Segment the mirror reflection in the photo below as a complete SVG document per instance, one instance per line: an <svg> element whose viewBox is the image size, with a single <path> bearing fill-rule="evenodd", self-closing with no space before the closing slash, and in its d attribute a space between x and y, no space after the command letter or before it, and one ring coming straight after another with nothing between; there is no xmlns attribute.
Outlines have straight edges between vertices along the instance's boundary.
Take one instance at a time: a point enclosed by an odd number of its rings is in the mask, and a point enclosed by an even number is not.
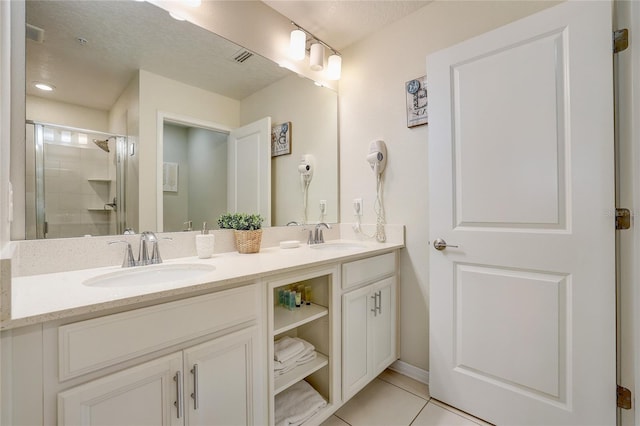
<svg viewBox="0 0 640 426"><path fill-rule="evenodd" d="M197 230L205 220L213 229L221 212L234 210L229 198L229 169L236 167L235 181L251 177L252 188L270 181L266 191L270 225L285 225L290 222L337 222L337 93L314 84L245 49L192 24L174 20L164 10L143 1L27 1L26 77L27 159L25 166L25 238L115 234L126 230L186 230L189 220ZM253 151L237 150L240 159L230 168L226 134L270 116L270 127L290 122L290 153L271 157L270 136L260 143L261 161L248 161ZM165 156L175 155L180 143L174 136L187 134L181 145L188 144L190 133L216 155L209 158L184 150L179 161ZM313 180L306 183L298 168L303 156L314 156ZM54 91L45 92L35 89L35 83L53 84ZM38 132L57 135L37 145ZM255 168L268 169L268 175L261 177ZM247 193L238 190L237 199ZM166 152L173 143L172 154Z"/></svg>

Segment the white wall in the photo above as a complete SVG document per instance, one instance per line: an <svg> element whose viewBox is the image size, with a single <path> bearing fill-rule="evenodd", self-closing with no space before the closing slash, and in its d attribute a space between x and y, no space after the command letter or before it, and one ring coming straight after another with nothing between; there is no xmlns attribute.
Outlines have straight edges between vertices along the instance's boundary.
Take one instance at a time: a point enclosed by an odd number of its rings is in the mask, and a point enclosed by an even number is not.
<svg viewBox="0 0 640 426"><path fill-rule="evenodd" d="M291 121L291 154L272 157L272 226L285 225L290 221L303 222L303 196L299 173L297 168L303 154L311 154L315 157L316 169L308 193L308 222L318 222L320 216L319 201L326 200L328 213L325 222L338 222L338 159L337 154L338 136L336 132L338 115L336 94L333 90L317 86L310 80L291 75L242 100L240 120L243 125L267 116L271 116L273 125Z"/></svg>
<svg viewBox="0 0 640 426"><path fill-rule="evenodd" d="M140 75L140 122L138 148L139 155L139 214L140 219L139 228L135 231L154 230L159 229L156 214L158 193L157 180L158 175L157 164L157 121L159 112L169 113L198 120L216 123L231 128L238 127L239 117L239 102L232 99L141 70Z"/></svg>
<svg viewBox="0 0 640 426"><path fill-rule="evenodd" d="M364 198L364 222L373 223L376 219L373 206L376 188L374 175L364 159L370 142L375 139L384 139L388 148L388 159L384 185L384 199L387 223L406 224L406 248L400 257L401 293L399 300L401 360L424 370L428 370L428 303L429 299L428 272L429 248L427 238L428 233L427 162L428 145L437 141L428 141L428 125L407 129L405 107L405 82L425 74L425 59L428 54L487 31L552 5L552 2L520 1L437 1L427 5L411 15L386 27L343 51L343 71L339 86L340 184L340 216L342 222L349 222L353 216L352 203L353 198Z"/></svg>

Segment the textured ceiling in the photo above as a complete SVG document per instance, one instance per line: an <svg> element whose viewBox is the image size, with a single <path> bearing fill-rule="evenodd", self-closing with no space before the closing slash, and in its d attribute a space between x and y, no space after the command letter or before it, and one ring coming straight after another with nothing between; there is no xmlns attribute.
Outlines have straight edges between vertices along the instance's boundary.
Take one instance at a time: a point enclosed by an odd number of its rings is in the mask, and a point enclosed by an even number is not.
<svg viewBox="0 0 640 426"><path fill-rule="evenodd" d="M144 70L239 100L291 73L256 54L241 64L231 59L243 48L188 22L174 20L164 10L145 2L123 1L39 1L31 0L26 2L27 23L45 30L43 43L27 40L27 93L103 110L109 110L139 68ZM57 88L53 93L45 94L31 87L34 80L52 83ZM77 40L79 36L88 42L82 46Z"/></svg>
<svg viewBox="0 0 640 426"><path fill-rule="evenodd" d="M398 0L384 0L380 1L364 0L321 0L263 0L264 3L295 22L335 49L341 50L381 28L405 16L430 3L432 0L418 0L414 1Z"/></svg>

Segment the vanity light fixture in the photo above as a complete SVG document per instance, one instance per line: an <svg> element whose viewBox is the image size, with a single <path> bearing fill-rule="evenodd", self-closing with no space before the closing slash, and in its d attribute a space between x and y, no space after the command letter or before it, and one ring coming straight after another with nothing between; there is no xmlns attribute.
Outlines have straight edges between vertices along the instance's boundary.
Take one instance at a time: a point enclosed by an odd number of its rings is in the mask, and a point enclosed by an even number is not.
<svg viewBox="0 0 640 426"><path fill-rule="evenodd" d="M310 68L314 71L321 71L325 69L325 49L328 49L331 53L328 59L327 66L327 75L330 80L339 80L341 75L341 57L337 51L311 33L292 21L291 23L297 28L291 32L289 57L294 60L298 61L304 59L307 51L309 51L310 61ZM307 49L307 34L311 40L309 49Z"/></svg>

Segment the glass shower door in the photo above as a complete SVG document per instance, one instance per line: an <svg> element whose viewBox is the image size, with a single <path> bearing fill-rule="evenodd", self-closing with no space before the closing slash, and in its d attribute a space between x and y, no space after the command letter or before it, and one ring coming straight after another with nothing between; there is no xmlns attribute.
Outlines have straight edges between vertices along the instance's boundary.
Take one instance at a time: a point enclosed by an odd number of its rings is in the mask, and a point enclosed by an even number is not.
<svg viewBox="0 0 640 426"><path fill-rule="evenodd" d="M26 229L27 239L36 238L56 238L121 234L125 228L124 179L126 156L126 137L85 130L47 124L33 123L32 166L27 165L27 180Z"/></svg>

